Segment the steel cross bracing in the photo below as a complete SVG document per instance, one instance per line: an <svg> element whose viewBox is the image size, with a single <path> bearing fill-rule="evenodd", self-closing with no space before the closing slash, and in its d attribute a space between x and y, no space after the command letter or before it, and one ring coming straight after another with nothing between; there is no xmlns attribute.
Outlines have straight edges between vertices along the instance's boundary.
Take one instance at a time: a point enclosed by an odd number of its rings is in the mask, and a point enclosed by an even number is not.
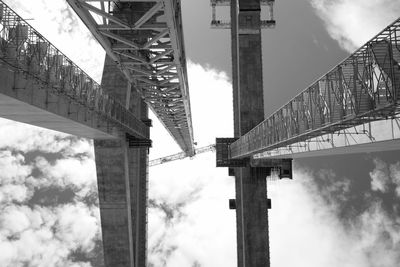
<svg viewBox="0 0 400 267"><path fill-rule="evenodd" d="M194 155L193 137L185 53L179 0L123 0L117 1L95 0L66 0L83 21L111 58L115 61L128 80L138 91L184 152L190 156Z"/></svg>
<svg viewBox="0 0 400 267"><path fill-rule="evenodd" d="M149 138L149 131L147 126L126 109L124 105L111 96L105 93L102 87L92 79L66 56L62 53L9 7L4 2L0 1L0 65L5 65L13 70L14 74L18 74L25 79L20 79L15 83L20 85L22 89L28 89L24 82L28 83L33 80L41 89L46 90L50 103L51 95L65 96L71 102L76 104L85 110L89 121L92 114L97 114L102 119L96 123L104 124L104 127L97 126L109 133L111 139L113 134L113 127L121 128L133 136L144 139ZM19 99L24 102L27 99Z"/></svg>
<svg viewBox="0 0 400 267"><path fill-rule="evenodd" d="M400 19L398 19L339 64L295 97L288 103L235 142L230 145L230 158L239 158L264 152L263 156L278 156L315 150L336 147L335 143L341 142L343 147L358 143L354 139L355 134L359 136L363 135L367 139L359 143L372 143L376 141L371 128L375 128L375 132L379 131L378 125L386 124L390 128L380 128L394 132L389 134L387 140L398 138L396 123L398 123L400 96ZM379 137L380 141L386 140Z"/></svg>

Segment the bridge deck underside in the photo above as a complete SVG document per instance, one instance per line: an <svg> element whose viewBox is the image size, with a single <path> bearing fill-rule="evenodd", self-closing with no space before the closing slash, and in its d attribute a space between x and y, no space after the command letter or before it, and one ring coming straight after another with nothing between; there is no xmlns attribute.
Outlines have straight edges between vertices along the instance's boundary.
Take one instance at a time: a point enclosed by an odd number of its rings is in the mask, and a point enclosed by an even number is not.
<svg viewBox="0 0 400 267"><path fill-rule="evenodd" d="M123 105L92 79L82 70L6 5L0 2L0 56L1 94L12 98L22 112L28 110L40 116L44 116L42 120L33 118L33 114L11 114L10 110L2 109L0 115L5 117L64 132L90 138L98 138L102 139L119 138L116 129L120 129L139 139L145 139L149 137L148 127Z"/></svg>
<svg viewBox="0 0 400 267"><path fill-rule="evenodd" d="M22 73L0 64L0 111L1 117L45 128L83 137L95 139L114 139L117 137L111 133L111 127L107 128L107 122L99 115L76 104L69 99L58 95L47 94L46 90L41 89L40 85L33 80L28 78Z"/></svg>
<svg viewBox="0 0 400 267"><path fill-rule="evenodd" d="M387 27L379 34L318 80L265 120L251 130L230 146L231 158L238 158L291 145L331 133L341 133L347 129L375 121L396 118L399 112L400 82L400 18Z"/></svg>
<svg viewBox="0 0 400 267"><path fill-rule="evenodd" d="M399 116L395 116L394 118L374 121L332 133L322 135L299 142L277 148L260 153L254 155L254 158L295 158L343 154L362 153L366 153L378 151L383 151L398 150L400 142L400 120Z"/></svg>

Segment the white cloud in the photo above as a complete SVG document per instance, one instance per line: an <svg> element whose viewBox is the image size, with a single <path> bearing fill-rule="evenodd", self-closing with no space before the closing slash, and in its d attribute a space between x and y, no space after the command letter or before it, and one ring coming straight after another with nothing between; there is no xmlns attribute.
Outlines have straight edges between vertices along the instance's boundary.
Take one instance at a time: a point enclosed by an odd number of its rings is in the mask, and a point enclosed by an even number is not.
<svg viewBox="0 0 400 267"><path fill-rule="evenodd" d="M23 183L24 179L31 173L32 167L24 164L24 156L18 153L14 154L10 151L0 150L0 171L1 169L0 178L0 185L5 185L14 182L19 183Z"/></svg>
<svg viewBox="0 0 400 267"><path fill-rule="evenodd" d="M358 234L358 247L367 257L370 266L382 266L386 267L395 266L399 263L400 256L398 249L400 245L400 233L399 235L400 228L398 222L399 218L394 218L394 216L386 212L380 201L372 202L369 207L360 217L352 230Z"/></svg>
<svg viewBox="0 0 400 267"><path fill-rule="evenodd" d="M150 199L154 200L157 207L150 208L149 215L149 261L156 266L192 266L196 263L202 266L236 266L236 247L235 212L228 209L228 199L234 197L234 180L227 176L226 168L215 168L215 153L206 153L197 156L193 159L185 159L150 168ZM195 137L199 147L215 143L215 137L233 137L232 100L232 88L226 74L217 70L189 62L188 71L194 131ZM150 153L152 158L168 155L173 151L179 152L177 147L172 140L161 128L160 123L156 122L152 130L153 148Z"/></svg>
<svg viewBox="0 0 400 267"><path fill-rule="evenodd" d="M24 202L25 201L31 197L33 192L24 185L22 184L17 185L13 184L4 184L6 185L1 185L0 196L0 203L20 202Z"/></svg>
<svg viewBox="0 0 400 267"><path fill-rule="evenodd" d="M17 123L8 119L0 118L0 147L4 149L17 151L25 153L35 151L41 151L47 153L61 153L64 155L86 153L88 157L93 157L93 152L89 149L92 145L90 141L86 139L77 137L71 135L34 126L23 123Z"/></svg>
<svg viewBox="0 0 400 267"><path fill-rule="evenodd" d="M27 125L1 120L0 124L9 131L16 134L4 136L0 145L0 228L0 266L10 267L19 266L44 266L70 266L89 267L91 263L77 261L70 258L73 253L79 251L83 253L92 252L100 237L100 219L98 207L78 202L84 197L97 194L92 143L87 140ZM47 189L49 188L58 188L61 192L67 188L71 188L75 195L71 203L61 205L55 202L48 206L32 206L31 199L38 189ZM27 163L24 155L29 152L37 153L36 159L31 159ZM46 153L51 153L57 158L47 157ZM29 138L24 137L22 133L28 134Z"/></svg>
<svg viewBox="0 0 400 267"><path fill-rule="evenodd" d="M305 180L304 182L310 183L310 189L315 188L314 194L319 195L331 206L332 210L336 210L339 208L340 204L348 200L348 195L350 188L350 180L346 178L337 177L336 173L331 169L321 169L314 172L307 173L308 176L312 176L316 180ZM315 184L320 185L316 188ZM323 190L317 189L322 187Z"/></svg>
<svg viewBox="0 0 400 267"><path fill-rule="evenodd" d="M379 159L374 159L375 168L371 173L370 171L371 182L371 186L372 190L377 191L385 192L388 190L390 181L389 171L388 167L386 163Z"/></svg>
<svg viewBox="0 0 400 267"><path fill-rule="evenodd" d="M73 263L68 258L72 252L79 250L85 251L94 245L90 243L98 239L98 231L92 229L98 229L98 225L94 223L89 224L83 222L89 218L93 220L89 209L80 204L67 204L53 209L49 208L36 206L32 208L17 206L10 206L6 209L15 212L20 212L19 217L24 216L24 225L12 228L14 231L11 236L2 232L0 239L1 245L9 249L10 253L5 255L0 263L3 266L23 266L27 263L31 266L67 266ZM7 214L6 220L13 224L20 224L21 219ZM10 229L10 226L2 224L2 229ZM72 220L70 216L75 216Z"/></svg>
<svg viewBox="0 0 400 267"><path fill-rule="evenodd" d="M387 267L396 266L400 257L398 249L400 245L399 224L399 218L387 212L379 200L373 199L365 203L366 209L360 215L352 217L345 224L337 213L338 205L342 205L348 200L336 199L339 203L332 203L330 199L336 198L326 197L337 192L324 187L317 187L315 182L316 177L312 177L310 172L301 168L301 166L296 166L296 170L292 181L285 180L274 182L278 184L268 193L272 199L272 209L269 214L270 225L271 255L272 266L288 266L295 265L301 267L315 267L322 266L329 267L340 266L357 267L374 266Z"/></svg>
<svg viewBox="0 0 400 267"><path fill-rule="evenodd" d="M198 143L198 147L206 146L215 143L215 137L233 137L233 132L232 87L230 82L226 73L209 67L205 67L190 61L188 63L188 76L190 92L191 106L194 135L194 140ZM179 148L167 132L163 129L161 125L153 115L152 118L155 126L150 130L154 148L150 150L150 158L156 158L180 152Z"/></svg>
<svg viewBox="0 0 400 267"><path fill-rule="evenodd" d="M228 209L228 199L234 197L234 180L227 176L226 169L216 169L214 163L215 155L210 153L198 156L195 160L186 160L182 162L175 162L152 168L150 172L150 198L166 205L168 214L172 214L167 221L167 214L160 208L151 208L149 216L149 249L160 250L149 253L149 260L156 266L191 266L196 261L203 266L236 266L236 257L235 212ZM174 249L168 257L167 255L169 249ZM166 265L163 265L163 260L166 260ZM175 171L179 167L179 172Z"/></svg>
<svg viewBox="0 0 400 267"><path fill-rule="evenodd" d="M26 230L30 227L30 223L26 213L25 214L26 210L24 208L20 209L14 209L10 207L8 207L3 210L0 225L1 223L2 232L7 231L8 231L8 236L9 236L20 233Z"/></svg>
<svg viewBox="0 0 400 267"><path fill-rule="evenodd" d="M46 187L54 186L63 189L68 188L72 189L77 196L82 198L92 193L97 191L96 174L95 164L93 158L85 158L69 157L56 160L54 164L49 163L44 157L37 157L35 166L40 169L43 175L41 177L29 180L37 187L47 186Z"/></svg>
<svg viewBox="0 0 400 267"><path fill-rule="evenodd" d="M387 163L378 158L374 159L375 168L370 172L371 184L371 189L375 191L379 191L383 193L387 193L393 187L396 196L400 198L400 162L392 164Z"/></svg>
<svg viewBox="0 0 400 267"><path fill-rule="evenodd" d="M400 162L398 162L395 164L390 165L390 175L392 179L392 181L395 185L396 187L395 191L398 197L400 198Z"/></svg>
<svg viewBox="0 0 400 267"><path fill-rule="evenodd" d="M352 52L374 36L389 24L399 17L400 11L400 2L396 0L310 0L312 5L325 24L328 32L332 38L336 40L344 50Z"/></svg>
<svg viewBox="0 0 400 267"><path fill-rule="evenodd" d="M55 236L61 240L64 244L74 249L80 248L83 252L87 253L94 249L95 243L99 236L99 222L94 209L97 207L89 207L80 202L57 207L56 214L57 219Z"/></svg>
<svg viewBox="0 0 400 267"><path fill-rule="evenodd" d="M2 251L0 258L0 265L7 267L22 266L26 263L33 267L40 266L58 266L62 267L66 266L73 265L70 258L71 254L77 251L84 253L88 253L92 251L100 236L100 228L97 207L91 206L88 207L81 203L74 203L59 205L54 208L35 206L31 208L27 206L23 206L12 204L0 207L1 211L0 218L0 247ZM90 266L90 263L78 263L73 264L83 264L82 266Z"/></svg>
<svg viewBox="0 0 400 267"><path fill-rule="evenodd" d="M21 202L32 196L35 188L47 187L54 186L60 188L71 188L76 193L77 197L84 197L97 191L97 186L95 178L94 150L92 141L53 131L21 123L18 123L3 119L0 119L0 126L2 130L0 133L0 149L7 149L5 150L0 150L0 183L1 187L0 194L0 203L3 201L17 201ZM23 155L29 152L38 152L58 154L59 157L52 164L42 156L37 157L34 164L32 163L27 164ZM31 173L35 168L39 169L43 175L40 177L32 177ZM6 134L10 132L14 135Z"/></svg>

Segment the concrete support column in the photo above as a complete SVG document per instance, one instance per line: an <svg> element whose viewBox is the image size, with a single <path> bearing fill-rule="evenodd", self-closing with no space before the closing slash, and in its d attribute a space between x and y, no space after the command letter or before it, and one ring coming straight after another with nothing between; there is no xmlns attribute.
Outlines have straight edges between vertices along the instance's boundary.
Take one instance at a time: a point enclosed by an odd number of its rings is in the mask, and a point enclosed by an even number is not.
<svg viewBox="0 0 400 267"><path fill-rule="evenodd" d="M147 266L147 211L148 189L148 157L149 149L145 147L138 148L132 147L128 149L129 167L130 186L131 196L131 209L133 225L132 239L134 240L135 250L135 266ZM133 97L131 100L132 110L136 115L137 113L142 120L148 120L148 109L147 105L138 95L136 91L132 91Z"/></svg>
<svg viewBox="0 0 400 267"><path fill-rule="evenodd" d="M125 267L127 266L131 267L135 266L133 262L133 241L129 233L132 233L132 216L130 208L131 197L129 189L127 142L122 140L114 141L95 140L95 155L100 207L101 222L104 254L105 266Z"/></svg>
<svg viewBox="0 0 400 267"><path fill-rule="evenodd" d="M132 216L132 225L133 229L132 234L132 239L134 243L135 262L136 266L146 266L147 238L146 239L147 229L147 190L148 152L148 148L129 148L128 152L130 185L131 203L130 207Z"/></svg>
<svg viewBox="0 0 400 267"><path fill-rule="evenodd" d="M231 0L231 26L232 48L233 93L234 115L234 131L235 137L241 137L264 119L261 40L260 17L260 0ZM268 223L268 217L266 184L267 168L261 168L245 167L243 168L235 168L236 210L237 234L237 249L238 267L254 267L269 266Z"/></svg>
<svg viewBox="0 0 400 267"><path fill-rule="evenodd" d="M238 225L241 226L240 233L242 242L241 246L242 248L241 255L238 255L240 260L240 266L255 266L268 266L269 262L268 229L268 213L266 185L267 168L259 168L247 167L243 168L237 169L239 173L236 180L236 210L240 221Z"/></svg>
<svg viewBox="0 0 400 267"><path fill-rule="evenodd" d="M147 263L147 195L148 147L130 147L124 132L120 132L120 140L102 141L95 140L95 154L99 194L105 265L107 267L145 267ZM112 95L128 105L131 112L138 118L142 120L148 120L148 106L141 98L137 91L131 86L111 59L106 56L102 82L102 86ZM128 96L130 100L126 101Z"/></svg>

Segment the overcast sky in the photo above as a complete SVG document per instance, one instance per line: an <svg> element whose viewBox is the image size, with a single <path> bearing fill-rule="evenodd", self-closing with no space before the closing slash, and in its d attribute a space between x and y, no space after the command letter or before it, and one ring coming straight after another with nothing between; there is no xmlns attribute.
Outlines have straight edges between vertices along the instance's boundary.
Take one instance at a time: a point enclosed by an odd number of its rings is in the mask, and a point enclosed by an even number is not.
<svg viewBox="0 0 400 267"><path fill-rule="evenodd" d="M400 259L400 209L398 205L400 194L400 152L393 152L349 155L296 160L294 180L269 183L269 192L274 208L269 212L271 260L273 267L297 266L302 267L373 266L388 267L397 266ZM94 160L92 141L1 119L0 139L0 266L63 266L79 267L102 266L101 239ZM149 262L155 266L181 267L188 266L236 266L236 245L235 212L228 209L228 199L234 197L234 181L225 168L215 169L215 154L209 153L197 157L150 168L149 251ZM400 2L396 0L283 0L275 2L276 29L263 31L264 94L267 116L336 64L400 15ZM208 1L182 0L185 41L195 138L200 147L212 143L215 137L233 136L230 52L229 30L210 30L211 11ZM64 0L7 0L6 2L25 18L42 34L99 82L101 77L104 52L69 8ZM153 147L150 152L152 158L180 151L159 123L155 122L152 131Z"/></svg>

